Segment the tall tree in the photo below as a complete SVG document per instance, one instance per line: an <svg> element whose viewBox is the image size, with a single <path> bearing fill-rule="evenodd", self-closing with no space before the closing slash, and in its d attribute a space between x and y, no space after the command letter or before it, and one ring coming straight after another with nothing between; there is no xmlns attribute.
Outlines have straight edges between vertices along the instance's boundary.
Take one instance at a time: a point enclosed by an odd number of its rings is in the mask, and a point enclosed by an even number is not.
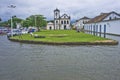
<svg viewBox="0 0 120 80"><path fill-rule="evenodd" d="M16 24L19 23L21 23L22 19L18 18L14 16L12 18L13 28L16 28ZM11 19L10 20L9 18L8 23L11 24Z"/></svg>
<svg viewBox="0 0 120 80"><path fill-rule="evenodd" d="M29 27L31 25L31 21L29 20L23 20L21 23L23 27Z"/></svg>
<svg viewBox="0 0 120 80"><path fill-rule="evenodd" d="M34 26L38 28L39 31L40 27L45 27L47 23L46 19L45 21L46 18L42 15L32 15L29 17L25 19L29 22L29 26Z"/></svg>
<svg viewBox="0 0 120 80"><path fill-rule="evenodd" d="M5 27L10 27L10 23L9 25L8 21L3 21L5 22L0 22L0 26Z"/></svg>

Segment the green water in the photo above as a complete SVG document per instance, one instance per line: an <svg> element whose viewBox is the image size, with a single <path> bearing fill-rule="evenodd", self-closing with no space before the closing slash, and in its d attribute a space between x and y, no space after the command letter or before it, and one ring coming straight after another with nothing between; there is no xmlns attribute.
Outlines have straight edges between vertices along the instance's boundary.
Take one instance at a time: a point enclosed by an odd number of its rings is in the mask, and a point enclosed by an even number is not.
<svg viewBox="0 0 120 80"><path fill-rule="evenodd" d="M120 45L114 46L55 46L27 44L18 43L9 41L6 36L0 36L0 80L120 80ZM110 37L120 41L120 37L114 37L108 36Z"/></svg>

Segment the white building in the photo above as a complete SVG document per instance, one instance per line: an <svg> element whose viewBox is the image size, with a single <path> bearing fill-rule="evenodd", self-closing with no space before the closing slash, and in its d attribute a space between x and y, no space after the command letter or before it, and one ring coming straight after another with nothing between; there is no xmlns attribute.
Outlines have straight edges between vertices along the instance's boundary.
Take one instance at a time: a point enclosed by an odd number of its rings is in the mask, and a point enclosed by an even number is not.
<svg viewBox="0 0 120 80"><path fill-rule="evenodd" d="M51 23L51 27L50 29L49 22L47 28L48 30L52 29L57 30L62 30L71 29L70 22L70 16L66 15L68 14L62 14L64 15L60 16L60 10L59 9L55 9L54 12L54 21L53 26ZM54 29L53 27L54 25Z"/></svg>
<svg viewBox="0 0 120 80"><path fill-rule="evenodd" d="M16 28L19 29L22 27L20 23L16 23Z"/></svg>
<svg viewBox="0 0 120 80"><path fill-rule="evenodd" d="M90 20L91 19L85 16L84 17L79 19L80 20L76 20L75 25L76 28L79 29L83 29L84 28L84 24Z"/></svg>
<svg viewBox="0 0 120 80"><path fill-rule="evenodd" d="M102 13L89 21L85 24L84 29L88 31L94 32L105 33L113 34L117 34L120 35L120 14L119 14L115 12L112 12L108 13ZM97 33L93 33L95 34Z"/></svg>
<svg viewBox="0 0 120 80"><path fill-rule="evenodd" d="M54 23L52 22L48 22L47 24L47 28L45 29L50 30L54 30Z"/></svg>

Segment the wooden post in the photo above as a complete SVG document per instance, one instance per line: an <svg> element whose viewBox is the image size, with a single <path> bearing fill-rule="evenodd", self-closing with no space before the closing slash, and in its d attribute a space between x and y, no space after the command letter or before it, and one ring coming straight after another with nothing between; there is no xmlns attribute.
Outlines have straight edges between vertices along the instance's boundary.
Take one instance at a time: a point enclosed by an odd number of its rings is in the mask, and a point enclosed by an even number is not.
<svg viewBox="0 0 120 80"><path fill-rule="evenodd" d="M98 34L98 25L96 25L96 37Z"/></svg>
<svg viewBox="0 0 120 80"><path fill-rule="evenodd" d="M106 38L106 25L104 25L104 38Z"/></svg>
<svg viewBox="0 0 120 80"><path fill-rule="evenodd" d="M93 34L95 37L95 24L93 27Z"/></svg>
<svg viewBox="0 0 120 80"><path fill-rule="evenodd" d="M89 35L91 33L90 29L91 27L89 24Z"/></svg>
<svg viewBox="0 0 120 80"><path fill-rule="evenodd" d="M100 31L99 35L101 38L101 30L102 26L100 24Z"/></svg>
<svg viewBox="0 0 120 80"><path fill-rule="evenodd" d="M92 24L91 26L91 35L92 33Z"/></svg>

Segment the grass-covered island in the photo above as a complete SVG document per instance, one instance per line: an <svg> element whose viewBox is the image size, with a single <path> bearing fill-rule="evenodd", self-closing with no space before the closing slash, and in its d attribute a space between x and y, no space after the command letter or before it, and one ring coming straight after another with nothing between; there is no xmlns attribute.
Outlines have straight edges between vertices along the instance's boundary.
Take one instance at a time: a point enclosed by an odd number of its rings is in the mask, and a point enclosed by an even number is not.
<svg viewBox="0 0 120 80"><path fill-rule="evenodd" d="M81 32L79 33L74 30L41 30L43 31L33 33L33 35L29 34L20 35L18 36L10 37L11 42L12 41L15 41L27 43L43 44L59 45L117 45L118 43L117 41L105 38L95 36L88 34L83 33Z"/></svg>

